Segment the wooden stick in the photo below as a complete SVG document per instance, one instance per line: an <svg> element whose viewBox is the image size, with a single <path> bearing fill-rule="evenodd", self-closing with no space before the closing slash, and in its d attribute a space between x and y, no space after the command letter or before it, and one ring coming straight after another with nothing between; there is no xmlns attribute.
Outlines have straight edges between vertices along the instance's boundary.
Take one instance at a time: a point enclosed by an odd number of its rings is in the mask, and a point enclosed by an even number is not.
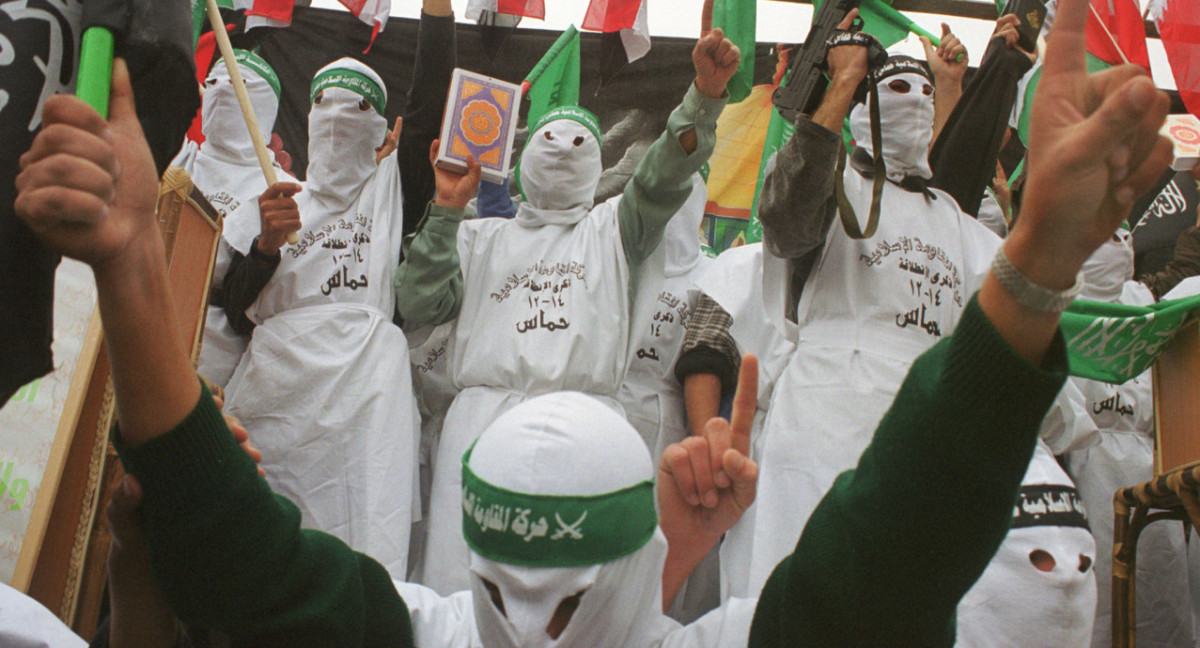
<svg viewBox="0 0 1200 648"><path fill-rule="evenodd" d="M1096 19L1125 64L1129 64L1130 62L1120 47L1117 41L1097 11L1094 4L1089 3L1089 7L1093 15Z"/></svg>
<svg viewBox="0 0 1200 648"><path fill-rule="evenodd" d="M207 11L217 44L227 69L241 109L252 142L268 187L277 183L278 179L251 104L245 84L235 59L233 49L219 12L216 0L207 0ZM287 238L288 243L295 244L299 241L297 232L290 232Z"/></svg>

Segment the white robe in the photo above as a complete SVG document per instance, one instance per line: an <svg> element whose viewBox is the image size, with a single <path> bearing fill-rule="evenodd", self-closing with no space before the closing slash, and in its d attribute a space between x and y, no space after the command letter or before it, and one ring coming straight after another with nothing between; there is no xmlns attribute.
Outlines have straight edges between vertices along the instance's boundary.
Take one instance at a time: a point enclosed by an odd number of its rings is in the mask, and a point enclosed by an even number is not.
<svg viewBox="0 0 1200 648"><path fill-rule="evenodd" d="M961 210L950 196L934 189L935 201L887 182L884 186L878 231L866 240L849 239L836 219L805 284L797 312L798 322L785 321L782 302L786 294L787 264L765 255L764 292L768 316L797 346L775 390L763 434L763 447L750 565L749 592L759 591L774 567L791 552L809 516L839 473L854 467L916 357L952 331L968 300L982 284L1001 240ZM847 195L859 216L868 214L872 182L848 167L844 175Z"/></svg>
<svg viewBox="0 0 1200 648"><path fill-rule="evenodd" d="M697 287L725 310L732 318L730 332L741 354L754 353L759 363L757 408L751 433L751 459L762 461L762 430L777 380L787 365L795 346L767 321L762 293L763 243L755 243L724 251L697 282ZM726 536L720 546L721 599L752 596L749 590L749 557L753 544L754 518L757 508L753 503Z"/></svg>
<svg viewBox="0 0 1200 648"><path fill-rule="evenodd" d="M541 211L523 202L514 220L482 219L462 222L457 241L463 276L463 300L451 346L451 356L455 387L461 389L446 414L435 461L427 544L419 580L443 594L467 589L467 548L461 532L461 456L494 418L531 396L558 391L581 391L621 411L615 397L624 375L630 317L630 270L622 245L617 215L618 196L589 210Z"/></svg>
<svg viewBox="0 0 1200 648"><path fill-rule="evenodd" d="M303 224L297 245L283 247L281 264L247 314L257 325L247 352L229 384L227 411L241 419L265 457L262 463L272 488L300 506L304 525L331 533L382 563L394 577L405 577L411 523L419 516L416 467L419 422L412 387L406 338L392 322L394 299L390 280L398 264L402 236L401 195L396 155L387 157L362 185L347 208L339 211L308 191L296 195ZM247 250L257 227L236 229L238 222L258 222L254 217L232 222L227 234L235 248ZM257 203L247 203L243 208L257 212Z"/></svg>

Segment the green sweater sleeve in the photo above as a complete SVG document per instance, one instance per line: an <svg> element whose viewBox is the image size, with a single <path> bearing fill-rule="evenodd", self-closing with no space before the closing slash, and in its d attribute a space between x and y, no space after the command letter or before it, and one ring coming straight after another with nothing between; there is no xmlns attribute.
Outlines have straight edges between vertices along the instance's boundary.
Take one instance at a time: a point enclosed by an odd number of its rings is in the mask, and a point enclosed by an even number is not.
<svg viewBox="0 0 1200 648"><path fill-rule="evenodd" d="M692 83L681 104L670 114L665 132L646 152L625 189L618 205L619 227L625 255L631 266L646 259L660 242L665 228L670 219L682 206L691 192L691 177L709 160L716 143L716 122L726 102L726 97L714 99L702 95ZM686 154L679 143L679 136L694 127L697 139L697 148L691 155Z"/></svg>
<svg viewBox="0 0 1200 648"><path fill-rule="evenodd" d="M206 389L194 410L173 431L135 448L123 445L115 434L117 448L126 471L137 477L144 491L142 510L152 569L164 597L184 622L229 633L234 645L386 647L410 648L413 644L409 613L385 569L370 557L353 551L338 539L324 533L300 529L300 512L291 502L273 493L237 444Z"/></svg>
<svg viewBox="0 0 1200 648"><path fill-rule="evenodd" d="M1066 379L1067 361L1061 334L1057 335L1042 368L1032 366L1006 345L973 297L954 333L917 359L855 470L841 474L810 518L793 553L778 565L762 591L748 645L758 648L781 646L824 647L898 646L952 647L957 603L981 575L1008 531L1021 480L1029 463L1043 417Z"/></svg>
<svg viewBox="0 0 1200 648"><path fill-rule="evenodd" d="M464 215L462 210L429 203L416 232L406 237L402 248L403 260L395 272L393 283L397 309L404 321L420 325L438 325L456 318L461 304L463 288L463 275L457 248L457 233Z"/></svg>

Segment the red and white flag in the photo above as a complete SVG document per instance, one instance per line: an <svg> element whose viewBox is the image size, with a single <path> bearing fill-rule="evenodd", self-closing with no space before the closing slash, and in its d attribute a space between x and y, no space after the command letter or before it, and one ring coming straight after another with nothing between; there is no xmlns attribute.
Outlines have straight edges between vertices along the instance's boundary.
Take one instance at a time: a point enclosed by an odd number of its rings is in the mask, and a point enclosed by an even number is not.
<svg viewBox="0 0 1200 648"><path fill-rule="evenodd" d="M1166 0L1157 24L1164 48L1180 95L1189 112L1200 118L1200 4L1194 0Z"/></svg>
<svg viewBox="0 0 1200 648"><path fill-rule="evenodd" d="M232 0L233 9L245 10L246 20L246 31L261 27L283 28L291 24L295 0ZM390 12L390 0L338 0L341 4L363 22L373 27L370 43L373 43L378 33L383 30Z"/></svg>
<svg viewBox="0 0 1200 648"><path fill-rule="evenodd" d="M1150 71L1150 65L1146 41L1145 25L1136 0L1090 0L1091 11L1086 30L1086 41L1087 51L1098 58L1112 65L1119 65L1127 62L1139 65Z"/></svg>
<svg viewBox="0 0 1200 648"><path fill-rule="evenodd" d="M582 23L582 29L607 33L619 33L628 62L633 62L644 56L650 49L651 43L647 20L647 0L591 0Z"/></svg>
<svg viewBox="0 0 1200 648"><path fill-rule="evenodd" d="M485 12L531 18L542 20L545 15L545 9L544 0L469 0L465 15L469 19L478 21Z"/></svg>

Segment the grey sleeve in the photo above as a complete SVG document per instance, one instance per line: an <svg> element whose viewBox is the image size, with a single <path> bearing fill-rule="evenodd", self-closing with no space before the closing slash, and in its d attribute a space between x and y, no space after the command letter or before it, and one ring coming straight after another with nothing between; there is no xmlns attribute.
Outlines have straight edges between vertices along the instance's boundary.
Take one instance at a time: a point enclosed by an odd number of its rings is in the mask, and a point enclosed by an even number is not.
<svg viewBox="0 0 1200 648"><path fill-rule="evenodd" d="M779 258L794 259L802 257L823 244L837 210L834 192L838 149L842 144L841 136L803 117L797 121L794 135L775 155L772 168L765 178L760 199L758 216L764 230L764 244L770 253Z"/></svg>

